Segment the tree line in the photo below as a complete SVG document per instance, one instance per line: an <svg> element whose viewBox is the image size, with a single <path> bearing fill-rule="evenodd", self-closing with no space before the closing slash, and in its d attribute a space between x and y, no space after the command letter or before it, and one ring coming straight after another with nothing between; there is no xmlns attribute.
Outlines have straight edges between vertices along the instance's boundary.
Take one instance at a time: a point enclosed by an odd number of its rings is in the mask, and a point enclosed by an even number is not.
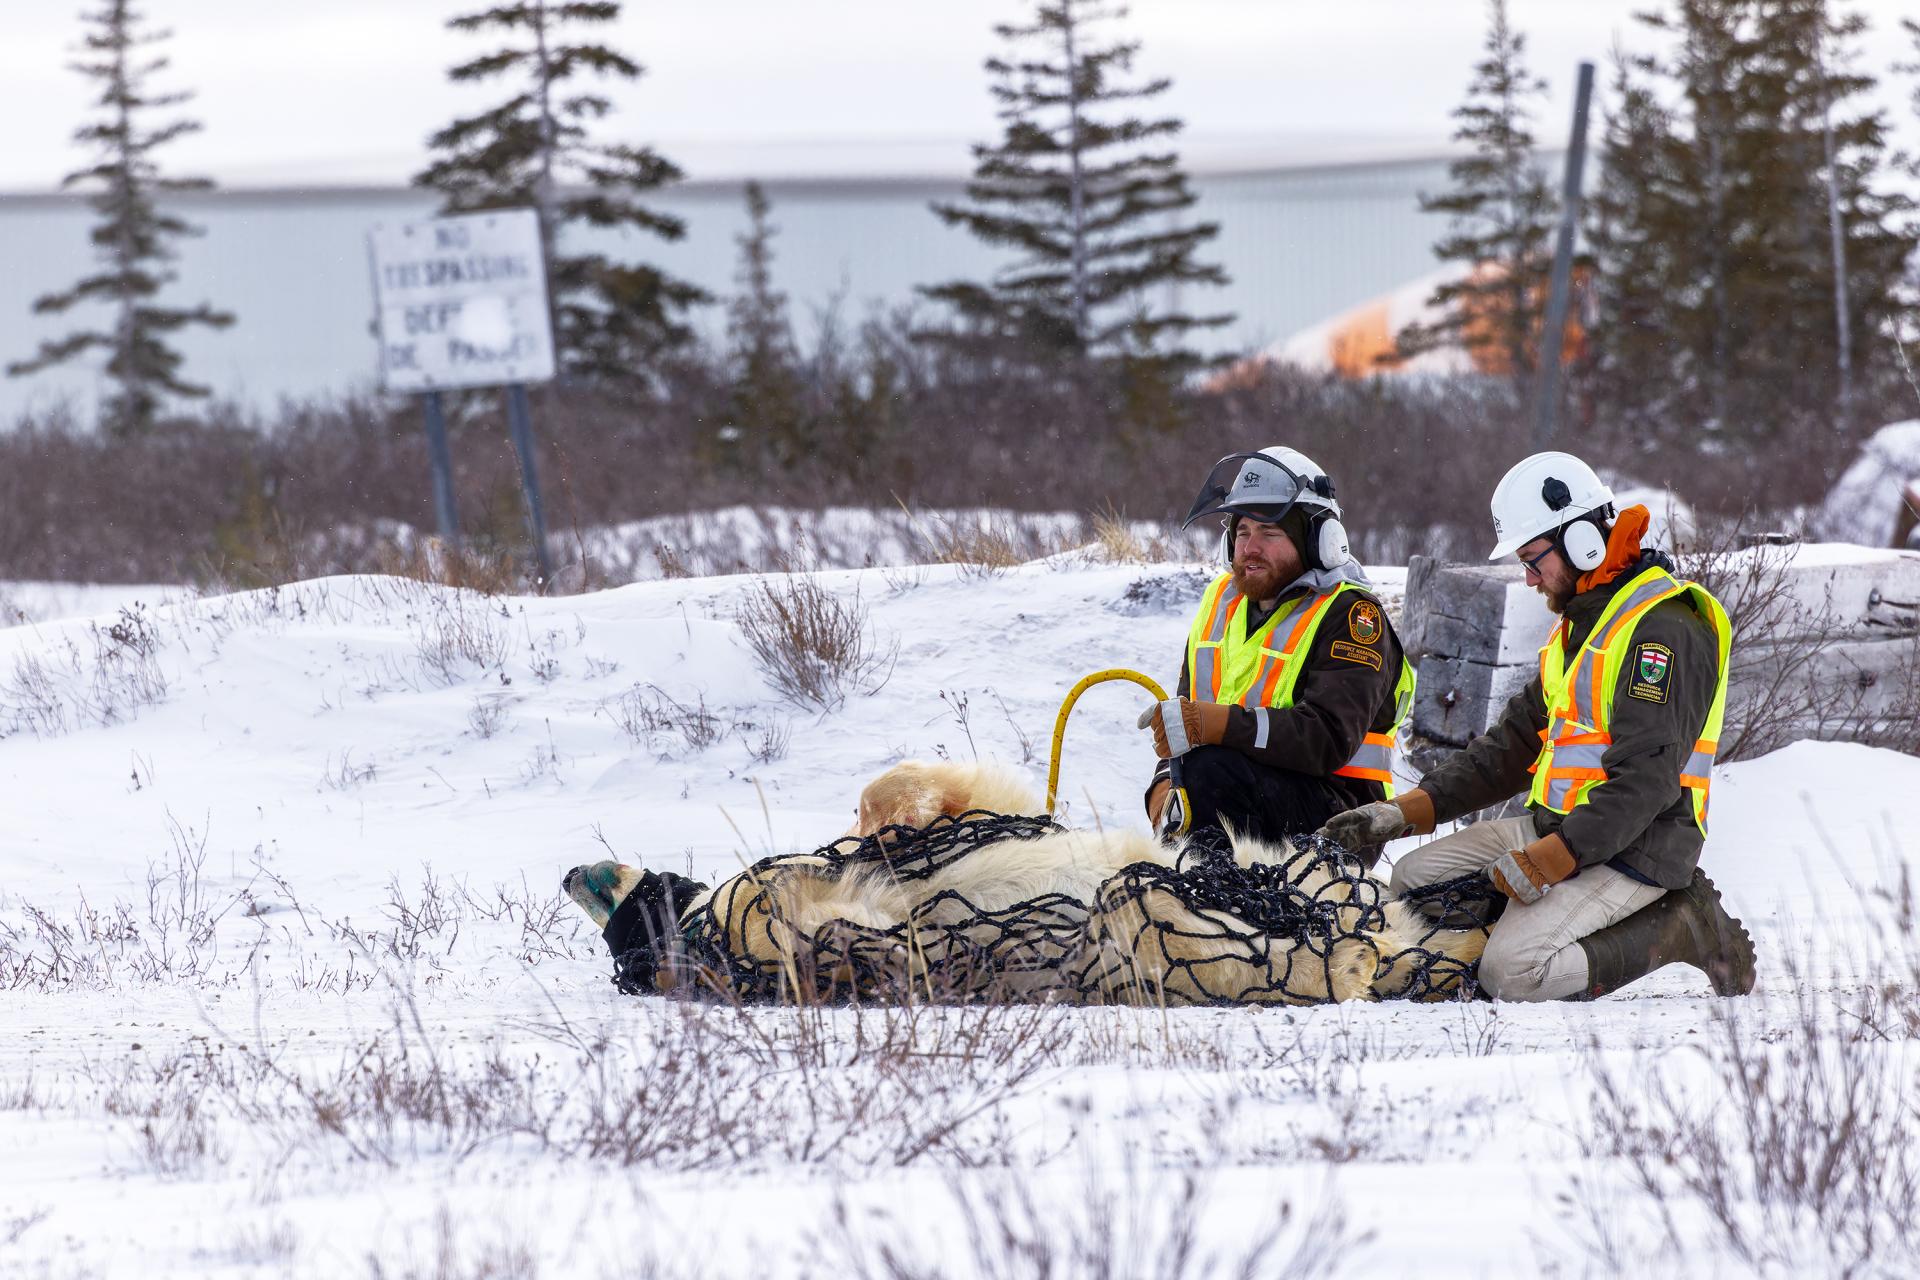
<svg viewBox="0 0 1920 1280"><path fill-rule="evenodd" d="M1836 0L1669 0L1637 19L1644 49L1614 49L1582 233L1580 321L1566 380L1575 418L1653 456L1773 446L1811 433L1850 436L1910 378L1899 339L1916 303L1911 270L1920 224L1896 177L1920 170L1889 148L1887 115L1859 105L1875 83L1856 52L1866 21ZM995 27L1002 50L984 63L1001 131L973 148L973 175L959 200L935 202L933 215L1004 251L1005 266L986 279L936 282L919 290L926 307L889 336L943 353L926 367L1088 383L1119 431L1187 422L1210 380L1193 338L1234 318L1177 302L1226 282L1175 146L1182 122L1150 109L1171 83L1136 71L1140 42L1123 38L1125 10L1093 0L1035 0L1027 20ZM447 73L456 82L499 86L499 101L434 133L417 185L438 192L445 213L527 206L539 214L562 377L574 386L627 398L660 396L696 340L693 312L720 299L647 263L577 250L579 228L619 228L673 241L687 227L646 200L682 172L654 148L609 140L615 108L607 90L645 70L602 35L623 7L614 0L508 0L448 21L481 46ZM154 153L199 124L172 112L187 96L150 87L166 64L131 0L106 0L89 13L79 72L100 85L97 112L75 135L94 160L65 183L94 191L99 272L33 305L44 313L104 302L111 322L46 343L13 374L105 351L107 430L135 436L151 428L169 398L198 398L167 338L185 326L232 324L214 305L163 306L176 240L196 230L162 207L165 194L209 184L164 174ZM1431 298L1433 320L1400 332L1393 358L1457 348L1524 399L1543 361L1541 327L1559 199L1540 161L1538 106L1545 92L1502 0L1489 0L1486 44L1454 121L1462 153L1422 208L1447 220L1434 252L1457 271ZM763 189L751 183L735 291L726 301L719 409L694 424L688 446L712 468L750 472L829 444L848 458L890 410L883 360L832 378L801 354L776 276L774 211ZM1920 22L1903 20L1920 63Z"/></svg>

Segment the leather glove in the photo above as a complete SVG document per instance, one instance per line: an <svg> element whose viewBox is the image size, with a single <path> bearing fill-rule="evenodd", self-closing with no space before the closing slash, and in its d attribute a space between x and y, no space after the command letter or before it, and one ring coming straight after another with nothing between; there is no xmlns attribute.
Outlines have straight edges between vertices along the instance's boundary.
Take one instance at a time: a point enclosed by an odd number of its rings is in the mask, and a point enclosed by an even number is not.
<svg viewBox="0 0 1920 1280"><path fill-rule="evenodd" d="M1162 778L1154 782L1146 798L1146 810L1150 826L1153 830L1158 831L1161 823L1161 818L1171 792L1170 779Z"/></svg>
<svg viewBox="0 0 1920 1280"><path fill-rule="evenodd" d="M1171 698L1153 705L1138 718L1137 727L1152 731L1156 755L1163 758L1181 755L1200 745L1219 745L1224 739L1230 707L1225 704L1196 702L1182 698Z"/></svg>
<svg viewBox="0 0 1920 1280"><path fill-rule="evenodd" d="M1577 870L1577 862L1570 848L1557 832L1535 840L1524 849L1505 853L1488 867L1487 873L1495 887L1515 901L1525 905L1539 901L1549 887L1567 878Z"/></svg>
<svg viewBox="0 0 1920 1280"><path fill-rule="evenodd" d="M1151 830L1162 842L1171 842L1183 831L1187 815L1183 812L1181 795L1174 791L1168 778L1160 778L1152 785L1145 802Z"/></svg>
<svg viewBox="0 0 1920 1280"><path fill-rule="evenodd" d="M1407 835L1430 833L1434 828L1434 814L1431 800L1424 791L1416 789L1397 799L1378 801L1334 815L1315 834L1332 840L1350 850L1370 848Z"/></svg>

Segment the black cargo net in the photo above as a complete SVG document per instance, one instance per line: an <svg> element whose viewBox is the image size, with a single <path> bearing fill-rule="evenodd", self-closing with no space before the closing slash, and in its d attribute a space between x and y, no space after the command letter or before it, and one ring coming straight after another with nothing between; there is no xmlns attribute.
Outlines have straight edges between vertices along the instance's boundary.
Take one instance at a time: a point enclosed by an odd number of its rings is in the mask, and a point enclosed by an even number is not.
<svg viewBox="0 0 1920 1280"><path fill-rule="evenodd" d="M1364 870L1339 844L1313 835L1296 836L1282 861L1243 866L1235 862L1226 836L1212 829L1190 837L1175 866L1143 863L1126 867L1102 885L1089 920L1089 964L1079 984L1109 1003L1312 1004L1359 998L1444 999L1473 994L1477 960L1498 894L1482 874L1434 884L1394 902L1385 883Z"/></svg>
<svg viewBox="0 0 1920 1280"><path fill-rule="evenodd" d="M1064 831L1050 819L975 812L917 828L890 827L866 838L847 837L809 855L768 857L723 885L658 948L664 955L616 956L616 979L626 990L651 988L618 975L651 975L659 962L666 986L767 1003L905 999L936 1002L1033 1001L1148 1004L1322 1003L1347 998L1445 999L1472 993L1475 962L1497 896L1483 875L1464 877L1391 903L1385 886L1329 840L1297 836L1282 863L1239 866L1219 831L1198 832L1183 845L1175 865L1139 862L1108 878L1090 903L1066 893L1049 893L1003 906L984 905L950 888L927 893L925 881L991 844L1033 840ZM853 902L873 903L890 923L863 922L830 913Z"/></svg>

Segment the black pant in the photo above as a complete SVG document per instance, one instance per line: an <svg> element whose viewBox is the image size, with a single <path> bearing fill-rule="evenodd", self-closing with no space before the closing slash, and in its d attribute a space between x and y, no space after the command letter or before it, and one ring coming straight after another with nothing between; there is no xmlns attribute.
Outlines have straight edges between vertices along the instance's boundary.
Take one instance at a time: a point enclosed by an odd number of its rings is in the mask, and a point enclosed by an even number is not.
<svg viewBox="0 0 1920 1280"><path fill-rule="evenodd" d="M1296 772L1257 765L1236 749L1220 746L1199 746L1177 758L1177 780L1187 791L1192 829L1231 827L1238 833L1274 844L1286 836L1316 831L1330 817L1352 805L1328 780Z"/></svg>

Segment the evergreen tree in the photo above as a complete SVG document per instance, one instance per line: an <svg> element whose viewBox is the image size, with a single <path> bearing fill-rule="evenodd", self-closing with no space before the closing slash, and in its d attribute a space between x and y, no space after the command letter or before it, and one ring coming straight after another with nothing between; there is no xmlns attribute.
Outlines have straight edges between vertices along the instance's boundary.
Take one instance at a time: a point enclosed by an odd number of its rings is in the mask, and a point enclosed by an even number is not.
<svg viewBox="0 0 1920 1280"><path fill-rule="evenodd" d="M1674 277L1688 256L1672 252L1659 229L1685 225L1685 195L1675 181L1676 123L1651 90L1648 77L1635 75L1636 62L1618 47L1613 52L1612 111L1608 114L1601 143L1597 188L1585 200L1589 242L1603 269L1591 277L1589 296L1601 320L1576 373L1588 397L1638 421L1665 417L1669 393L1664 379L1648 377L1648 371L1663 368L1677 347L1672 331L1672 301L1691 285Z"/></svg>
<svg viewBox="0 0 1920 1280"><path fill-rule="evenodd" d="M988 282L948 282L920 292L953 308L967 335L1016 343L1032 357L1120 356L1191 365L1198 358L1181 344L1192 330L1230 324L1232 315L1193 315L1175 304L1155 306L1154 290L1189 285L1223 285L1228 279L1220 266L1198 262L1198 250L1219 231L1216 223L1180 224L1195 202L1176 154L1164 144L1183 127L1176 118L1101 117L1103 109L1156 97L1171 86L1167 79L1127 83L1140 42L1097 43L1094 28L1127 12L1079 0L1038 0L1031 23L993 28L1015 51L986 61L1004 130L998 144L974 146L975 172L965 191L970 204L934 204L937 216L995 246L1017 251L1017 258Z"/></svg>
<svg viewBox="0 0 1920 1280"><path fill-rule="evenodd" d="M81 15L92 26L83 39L84 57L71 68L100 83L99 118L75 131L74 139L94 153L95 163L64 178L63 187L100 184L91 202L101 219L90 234L103 269L64 292L42 296L32 304L37 314L60 314L81 303L107 304L114 311L110 329L78 331L58 340L43 342L34 358L7 366L10 377L33 373L101 348L108 353L105 371L117 388L103 403L102 420L115 435L139 434L152 426L164 395L204 398L209 389L180 379L181 356L166 342L167 336L193 324L224 329L235 317L205 303L188 309L160 305L156 297L179 277L169 266L176 256L168 242L200 231L179 217L159 210L155 198L162 193L208 189L209 179L162 176L153 155L160 147L203 126L181 117L147 128L147 113L188 101L189 92L157 93L147 87L152 76L168 67L168 59L144 52L169 37L169 31L142 31L143 16L125 0L105 0L104 7Z"/></svg>
<svg viewBox="0 0 1920 1280"><path fill-rule="evenodd" d="M772 276L772 241L777 228L770 222L770 202L758 182L748 182L745 195L749 220L748 231L736 237L740 257L735 279L740 291L729 301L727 320L731 385L719 459L741 463L757 454L780 465L790 465L803 455L809 443L802 387L785 294L774 288Z"/></svg>
<svg viewBox="0 0 1920 1280"><path fill-rule="evenodd" d="M554 315L556 351L564 374L597 379L639 378L663 352L691 340L685 309L711 300L703 290L647 265L616 262L602 253L559 253L560 232L571 223L599 229L641 230L675 241L685 233L683 220L645 208L633 197L681 178L681 170L650 148L590 141L589 126L612 112L610 99L577 86L583 76L636 80L644 69L620 52L572 33L616 20L622 6L613 0L510 0L493 8L453 18L447 26L466 33L500 32L508 46L452 67L448 77L461 84L510 77L515 91L505 102L477 115L455 121L429 138L439 158L414 180L443 194L445 213L530 206L538 212Z"/></svg>
<svg viewBox="0 0 1920 1280"><path fill-rule="evenodd" d="M1530 100L1545 95L1546 81L1531 76L1523 64L1525 37L1510 26L1505 0L1491 0L1484 58L1476 64L1466 100L1453 114L1458 123L1452 139L1471 146L1471 152L1448 165L1452 188L1439 196L1421 195L1420 210L1450 216L1450 233L1433 247L1437 259L1464 267L1462 277L1437 287L1429 300L1444 316L1432 325L1410 325L1397 336L1398 354L1403 357L1442 347L1465 348L1480 369L1507 373L1522 396L1530 390L1539 361L1539 332L1547 300L1557 202L1535 157Z"/></svg>
<svg viewBox="0 0 1920 1280"><path fill-rule="evenodd" d="M1595 399L1612 419L1650 443L1666 438L1756 447L1799 431L1850 428L1847 388L1891 375L1888 332L1904 304L1900 281L1916 243L1911 200L1883 183L1887 129L1881 113L1850 114L1849 103L1872 86L1872 78L1851 70L1850 44L1865 27L1857 16L1838 15L1829 0L1681 0L1641 20L1673 41L1670 55L1626 58L1621 75L1622 117L1610 122L1602 159L1608 186L1589 227L1599 286L1592 338ZM1668 114L1645 105L1664 91L1675 104Z"/></svg>

